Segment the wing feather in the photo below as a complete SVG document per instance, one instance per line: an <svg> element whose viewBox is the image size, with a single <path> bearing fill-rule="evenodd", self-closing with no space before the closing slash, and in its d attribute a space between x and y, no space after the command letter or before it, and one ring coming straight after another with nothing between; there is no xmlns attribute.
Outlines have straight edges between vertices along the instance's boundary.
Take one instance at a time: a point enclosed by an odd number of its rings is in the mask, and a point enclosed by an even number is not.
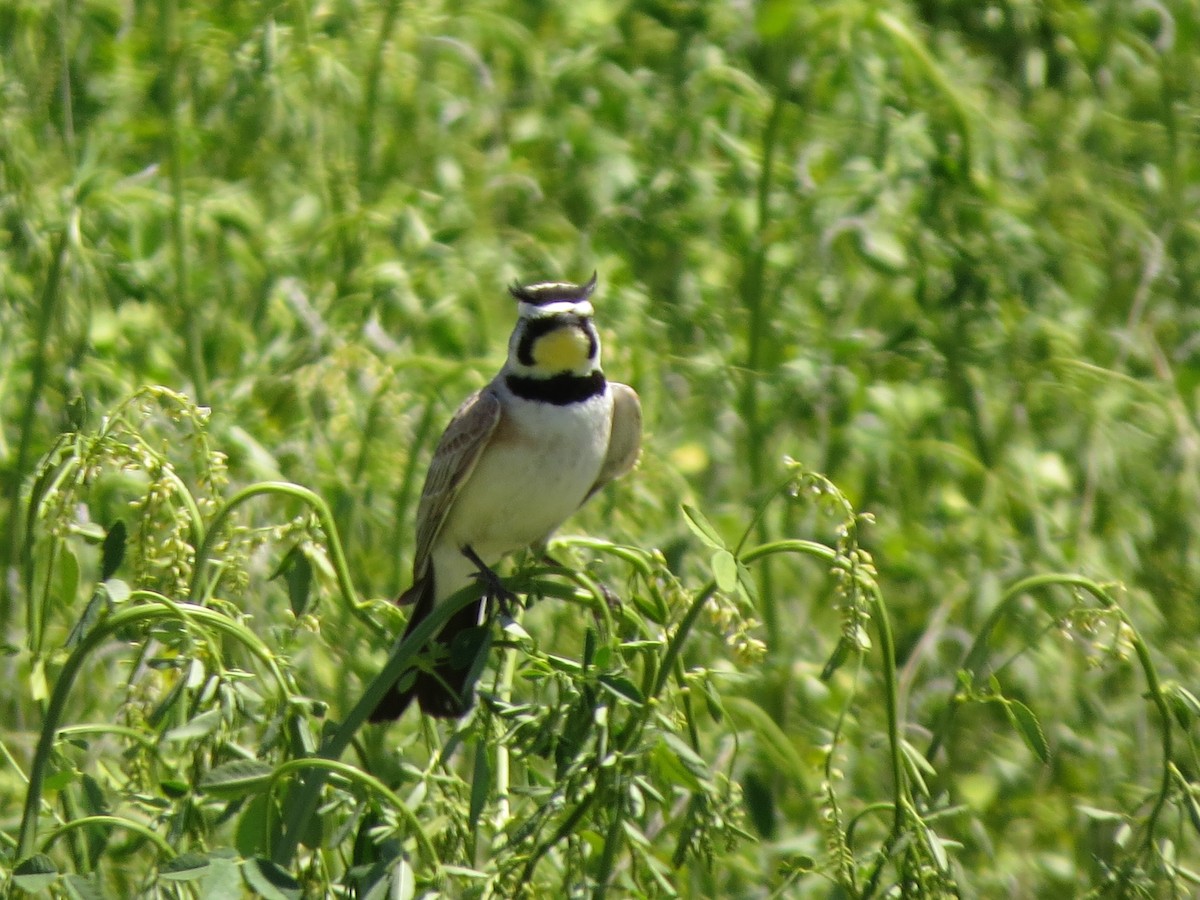
<svg viewBox="0 0 1200 900"><path fill-rule="evenodd" d="M439 534L454 500L474 469L484 448L491 438L501 418L501 401L492 386L488 385L471 396L459 407L436 446L418 506L416 544L413 568L415 582L423 578L433 544Z"/></svg>
<svg viewBox="0 0 1200 900"><path fill-rule="evenodd" d="M596 481L588 492L588 498L610 482L631 470L637 461L640 452L642 429L642 416L639 398L635 391L626 384L610 382L609 387L613 396L613 409L608 448Z"/></svg>

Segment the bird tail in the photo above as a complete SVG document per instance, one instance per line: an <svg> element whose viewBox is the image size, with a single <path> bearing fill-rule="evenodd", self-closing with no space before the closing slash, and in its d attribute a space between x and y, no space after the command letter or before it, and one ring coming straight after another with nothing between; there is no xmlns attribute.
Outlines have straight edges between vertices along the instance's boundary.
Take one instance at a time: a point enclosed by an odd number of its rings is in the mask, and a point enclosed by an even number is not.
<svg viewBox="0 0 1200 900"><path fill-rule="evenodd" d="M435 639L448 649L448 656L430 670L418 670L414 679L403 675L380 701L368 717L369 722L383 722L399 719L416 696L423 714L441 718L455 718L465 714L474 701L470 683L478 668L475 663L479 655L478 641L470 640L470 646L461 646L471 634L479 634L483 596L453 615ZM435 597L434 577L432 571L413 586L402 601L411 601L415 591L415 605L405 631L405 637L433 610Z"/></svg>

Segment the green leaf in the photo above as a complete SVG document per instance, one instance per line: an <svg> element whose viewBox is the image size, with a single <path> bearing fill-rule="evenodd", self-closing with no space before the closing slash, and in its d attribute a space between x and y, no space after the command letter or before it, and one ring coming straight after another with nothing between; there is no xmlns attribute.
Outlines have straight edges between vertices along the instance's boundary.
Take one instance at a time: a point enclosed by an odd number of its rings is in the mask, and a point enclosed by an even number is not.
<svg viewBox="0 0 1200 900"><path fill-rule="evenodd" d="M74 605L78 592L80 577L80 567L75 553L67 546L63 545L58 556L58 561L53 582L53 598L63 609L68 609Z"/></svg>
<svg viewBox="0 0 1200 900"><path fill-rule="evenodd" d="M737 583L743 597L755 610L761 608L757 584L750 570L745 564L737 560Z"/></svg>
<svg viewBox="0 0 1200 900"><path fill-rule="evenodd" d="M174 799L180 799L187 796L190 792L190 784L185 780L174 778L164 778L160 783L160 788L167 797Z"/></svg>
<svg viewBox="0 0 1200 900"><path fill-rule="evenodd" d="M31 661L29 678L30 692L30 699L39 702L46 700L49 695L45 669L45 658L38 656Z"/></svg>
<svg viewBox="0 0 1200 900"><path fill-rule="evenodd" d="M214 852L210 857L209 871L203 879L199 887L200 900L223 900L227 898L241 896L242 880L239 863L235 860Z"/></svg>
<svg viewBox="0 0 1200 900"><path fill-rule="evenodd" d="M943 841L931 828L923 827L922 832L937 867L940 872L947 872L949 869L949 859Z"/></svg>
<svg viewBox="0 0 1200 900"><path fill-rule="evenodd" d="M852 641L843 636L839 640L830 657L824 666L820 675L821 680L828 681L846 661L852 651L856 649Z"/></svg>
<svg viewBox="0 0 1200 900"><path fill-rule="evenodd" d="M278 811L278 804L265 792L254 795L245 805L238 818L234 836L234 845L243 858L250 858L265 853L281 835L281 817Z"/></svg>
<svg viewBox="0 0 1200 900"><path fill-rule="evenodd" d="M694 780L697 790L701 790L706 785L710 784L712 777L711 767L692 747L675 734L668 732L664 732L661 739L674 755Z"/></svg>
<svg viewBox="0 0 1200 900"><path fill-rule="evenodd" d="M396 860L391 873L391 890L388 896L389 900L412 900L416 895L416 878L415 873L410 863L403 856Z"/></svg>
<svg viewBox="0 0 1200 900"><path fill-rule="evenodd" d="M708 713L715 723L719 724L723 723L725 716L725 709L718 691L712 680L706 678L703 682L704 697Z"/></svg>
<svg viewBox="0 0 1200 900"><path fill-rule="evenodd" d="M731 552L721 548L715 552L711 559L711 565L715 580L719 589L726 593L731 593L737 589L739 577L737 560Z"/></svg>
<svg viewBox="0 0 1200 900"><path fill-rule="evenodd" d="M621 698L640 705L646 700L640 689L628 678L603 675L597 679L600 684Z"/></svg>
<svg viewBox="0 0 1200 900"><path fill-rule="evenodd" d="M51 859L46 854L36 854L23 860L12 870L12 883L26 892L35 893L44 890L58 878L59 873Z"/></svg>
<svg viewBox="0 0 1200 900"><path fill-rule="evenodd" d="M702 541L711 548L715 550L721 550L726 549L726 544L712 525L700 511L689 505L683 503L682 508L688 528Z"/></svg>
<svg viewBox="0 0 1200 900"><path fill-rule="evenodd" d="M1165 682L1161 688L1176 719L1182 729L1189 729L1194 721L1200 718L1200 702L1194 694L1176 682Z"/></svg>
<svg viewBox="0 0 1200 900"><path fill-rule="evenodd" d="M100 579L103 583L114 576L124 559L126 547L127 531L126 525L122 519L117 519L109 529L103 541L102 550L101 573Z"/></svg>
<svg viewBox="0 0 1200 900"><path fill-rule="evenodd" d="M910 777L919 790L921 794L928 796L930 792L925 780L925 776L936 776L936 771L921 752L914 747L906 740L901 739L900 750Z"/></svg>
<svg viewBox="0 0 1200 900"><path fill-rule="evenodd" d="M313 578L313 570L311 562L301 546L297 543L286 553L268 580L274 580L283 575L287 586L290 606L294 615L298 617L304 614L308 608Z"/></svg>
<svg viewBox="0 0 1200 900"><path fill-rule="evenodd" d="M702 791L702 783L681 761L678 755L674 753L663 743L658 743L653 750L653 756L660 770L659 779L666 782L676 784L689 791L696 792Z"/></svg>
<svg viewBox="0 0 1200 900"><path fill-rule="evenodd" d="M908 263L907 253L900 241L894 234L879 227L863 227L858 232L858 248L867 263L884 275L897 275L903 273Z"/></svg>
<svg viewBox="0 0 1200 900"><path fill-rule="evenodd" d="M765 0L755 5L755 26L761 38L768 40L780 37L790 30L797 17L796 12L797 5L795 0Z"/></svg>
<svg viewBox="0 0 1200 900"><path fill-rule="evenodd" d="M748 730L755 734L763 751L786 781L802 793L806 790L804 784L807 774L801 758L792 741L766 711L748 698L733 696L723 698L724 707L730 718L739 729Z"/></svg>
<svg viewBox="0 0 1200 900"><path fill-rule="evenodd" d="M249 887L265 900L300 900L302 893L301 884L281 867L268 859L257 857L246 862L242 869L243 877Z"/></svg>
<svg viewBox="0 0 1200 900"><path fill-rule="evenodd" d="M1005 698L1004 703L1006 711L1010 720L1017 729L1028 746L1038 757L1042 763L1048 763L1050 759L1050 750L1039 721L1033 712L1025 705L1019 701Z"/></svg>
<svg viewBox="0 0 1200 900"><path fill-rule="evenodd" d="M199 789L206 794L224 799L235 799L258 793L268 782L273 771L272 766L262 760L240 759L222 764L204 773L199 782Z"/></svg>
<svg viewBox="0 0 1200 900"><path fill-rule="evenodd" d="M1126 817L1123 813L1107 810L1084 804L1076 804L1076 809L1087 818L1097 822L1118 822L1122 823L1126 821Z"/></svg>
<svg viewBox="0 0 1200 900"><path fill-rule="evenodd" d="M312 566L307 556L302 551L296 557L287 574L287 582L290 606L294 615L298 617L306 612L310 603L313 578L313 571Z"/></svg>
<svg viewBox="0 0 1200 900"><path fill-rule="evenodd" d="M760 836L767 840L772 840L776 832L777 813L774 793L766 779L759 776L757 772L749 770L744 777L742 783L744 801L752 823Z"/></svg>
<svg viewBox="0 0 1200 900"><path fill-rule="evenodd" d="M492 774L489 748L481 741L476 743L474 767L474 772L472 780L468 819L473 830L477 827L485 805L492 788Z"/></svg>
<svg viewBox="0 0 1200 900"><path fill-rule="evenodd" d="M210 862L207 855L193 852L187 852L159 866L159 875L163 880L175 882L185 882L199 879L208 873Z"/></svg>
<svg viewBox="0 0 1200 900"><path fill-rule="evenodd" d="M44 786L47 791L58 791L76 782L80 774L65 758L60 757L57 765L52 764L45 779Z"/></svg>
<svg viewBox="0 0 1200 900"><path fill-rule="evenodd" d="M182 742L203 737L212 733L220 726L222 714L219 709L211 709L199 714L184 724L170 730L163 735L163 742Z"/></svg>
<svg viewBox="0 0 1200 900"><path fill-rule="evenodd" d="M1191 790L1184 792L1184 798L1187 808L1189 818L1194 830L1200 833L1200 802Z"/></svg>
<svg viewBox="0 0 1200 900"><path fill-rule="evenodd" d="M68 403L66 407L66 417L67 423L71 431L78 432L82 430L87 418L88 405L86 400L82 395L76 394Z"/></svg>
<svg viewBox="0 0 1200 900"><path fill-rule="evenodd" d="M114 604L120 604L128 600L132 592L130 587L124 580L112 578L104 582L104 587L110 601Z"/></svg>
<svg viewBox="0 0 1200 900"><path fill-rule="evenodd" d="M102 886L95 880L95 876L87 876L70 872L63 879L62 885L68 897L74 900L107 900L107 896Z"/></svg>

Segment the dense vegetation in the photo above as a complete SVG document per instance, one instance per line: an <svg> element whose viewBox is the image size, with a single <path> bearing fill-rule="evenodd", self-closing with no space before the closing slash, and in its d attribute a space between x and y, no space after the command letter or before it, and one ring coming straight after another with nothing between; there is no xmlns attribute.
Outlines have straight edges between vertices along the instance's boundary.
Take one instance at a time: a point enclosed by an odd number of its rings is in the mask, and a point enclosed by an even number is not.
<svg viewBox="0 0 1200 900"><path fill-rule="evenodd" d="M0 887L65 896L517 896L1187 896L1200 884L1200 762L1196 748L1200 618L1200 192L1200 11L1194 2L662 0L213 3L14 0L0 7L0 663ZM510 583L542 600L496 629L479 705L457 726L409 718L388 729L361 724L381 668L400 671L413 647L393 648L405 614L389 601L407 582L415 503L432 443L458 400L496 370L514 314L502 288L514 280L585 279L595 268L607 372L641 392L648 426L641 467L572 519L554 551L564 568L518 559Z"/></svg>

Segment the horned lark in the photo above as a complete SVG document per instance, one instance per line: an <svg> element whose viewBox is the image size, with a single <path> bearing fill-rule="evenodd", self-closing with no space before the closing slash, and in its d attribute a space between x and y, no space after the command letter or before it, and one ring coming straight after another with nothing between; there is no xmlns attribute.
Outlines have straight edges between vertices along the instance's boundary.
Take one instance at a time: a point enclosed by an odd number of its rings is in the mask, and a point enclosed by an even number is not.
<svg viewBox="0 0 1200 900"><path fill-rule="evenodd" d="M414 602L409 631L439 604L473 582L508 553L543 542L578 507L609 482L631 470L638 456L641 436L641 410L637 393L626 385L607 381L601 369L601 350L590 300L597 281L595 274L586 285L552 282L509 288L518 305L518 320L509 342L507 360L494 380L463 402L437 444L418 506L413 584L399 602ZM399 718L415 695L424 714L441 717L461 716L472 704L472 691L468 679L478 667L452 653L429 671L419 670L411 684L405 675L370 715L372 722ZM481 598L451 618L436 639L447 648L459 634L481 624L485 591L480 583Z"/></svg>

